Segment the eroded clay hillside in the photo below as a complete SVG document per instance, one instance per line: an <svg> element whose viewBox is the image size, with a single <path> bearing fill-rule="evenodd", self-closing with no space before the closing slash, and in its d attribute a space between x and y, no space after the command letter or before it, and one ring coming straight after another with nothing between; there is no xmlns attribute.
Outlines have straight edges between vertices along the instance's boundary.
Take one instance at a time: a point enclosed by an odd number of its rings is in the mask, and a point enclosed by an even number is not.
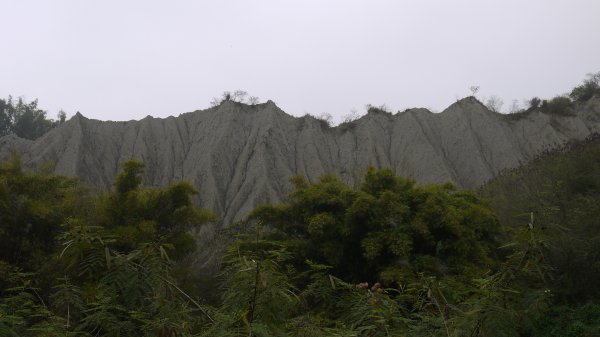
<svg viewBox="0 0 600 337"><path fill-rule="evenodd" d="M547 114L537 111L517 116L502 115L490 111L474 98L464 98L440 113L432 113L424 109L412 109L392 115L384 112L371 113L352 123L333 127L311 117L296 118L286 114L271 102L255 105L226 102L216 107L164 119L146 118L140 121L114 122L91 120L79 114L34 142L10 136L0 138L0 159L7 159L12 148L20 152L27 167L33 168L47 161L55 162L57 173L80 177L82 181L108 190L123 161L133 158L142 160L146 163L145 185L160 186L183 179L193 183L201 192L199 198L202 206L214 210L225 223L240 219L257 204L280 201L290 190L289 177L299 174L313 180L325 173L334 173L353 185L368 166L393 168L397 174L411 177L419 183L452 182L467 188L477 187L503 170L516 167L534 158L542 152L559 146L571 140L581 140L600 130L600 97L594 97L570 115Z"/></svg>

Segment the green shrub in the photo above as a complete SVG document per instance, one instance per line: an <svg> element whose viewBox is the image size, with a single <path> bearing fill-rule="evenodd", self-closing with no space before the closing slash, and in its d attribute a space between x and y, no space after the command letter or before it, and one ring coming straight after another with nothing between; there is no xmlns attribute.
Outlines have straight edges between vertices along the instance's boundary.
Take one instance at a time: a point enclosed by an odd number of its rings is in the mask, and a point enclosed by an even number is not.
<svg viewBox="0 0 600 337"><path fill-rule="evenodd" d="M600 306L596 304L588 304L577 308L573 308L568 306L557 306L553 307L544 315L535 322L536 328L536 336L561 337L600 336Z"/></svg>
<svg viewBox="0 0 600 337"><path fill-rule="evenodd" d="M576 102L581 103L586 101L590 99L596 94L600 94L600 84L599 86L600 78L600 72L593 74L588 74L588 79L584 80L583 84L574 88L569 95L572 100Z"/></svg>
<svg viewBox="0 0 600 337"><path fill-rule="evenodd" d="M546 100L542 101L541 108L542 111L549 114L561 115L565 116L566 115L573 115L573 104L569 97L563 96L556 96L550 100Z"/></svg>

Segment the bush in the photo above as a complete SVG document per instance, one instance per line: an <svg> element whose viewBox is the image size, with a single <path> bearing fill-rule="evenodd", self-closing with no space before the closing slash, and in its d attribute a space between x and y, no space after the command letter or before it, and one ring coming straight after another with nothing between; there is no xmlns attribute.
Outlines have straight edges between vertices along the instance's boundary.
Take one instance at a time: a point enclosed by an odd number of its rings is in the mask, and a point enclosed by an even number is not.
<svg viewBox="0 0 600 337"><path fill-rule="evenodd" d="M489 97L486 101L485 106L490 110L497 113L500 113L504 102L498 97L494 95L494 96Z"/></svg>
<svg viewBox="0 0 600 337"><path fill-rule="evenodd" d="M599 86L600 78L600 72L593 74L588 74L588 79L584 80L583 84L574 88L569 95L572 100L579 103L582 103L592 98L596 94L600 94L600 84Z"/></svg>
<svg viewBox="0 0 600 337"><path fill-rule="evenodd" d="M375 113L382 113L386 114L391 115L392 113L388 107L388 106L384 104L377 106L369 104L366 105L367 112L368 114Z"/></svg>
<svg viewBox="0 0 600 337"><path fill-rule="evenodd" d="M539 108L539 107L541 103L541 99L537 97L533 97L529 102L529 109L533 109L532 110Z"/></svg>
<svg viewBox="0 0 600 337"><path fill-rule="evenodd" d="M39 108L37 99L27 103L21 96L15 100L9 95L8 99L0 99L0 137L12 133L19 137L33 140L40 137L53 128L61 124L66 120L66 116L65 112L61 110L58 115L58 120L48 119L46 111Z"/></svg>
<svg viewBox="0 0 600 337"><path fill-rule="evenodd" d="M546 100L542 101L541 108L542 111L549 114L564 115L573 115L573 103L568 97L564 96L557 96L548 101Z"/></svg>
<svg viewBox="0 0 600 337"><path fill-rule="evenodd" d="M218 106L224 102L230 101L233 102L246 104L250 105L254 105L259 104L260 100L257 96L248 96L248 92L241 90L235 90L234 92L226 91L222 94L220 98L214 96L210 103L211 107L215 107Z"/></svg>
<svg viewBox="0 0 600 337"><path fill-rule="evenodd" d="M600 319L598 315L600 306L593 304L588 304L578 308L573 308L565 306L558 306L552 307L550 311L541 317L535 323L538 336L543 336L555 337L596 336L600 333Z"/></svg>

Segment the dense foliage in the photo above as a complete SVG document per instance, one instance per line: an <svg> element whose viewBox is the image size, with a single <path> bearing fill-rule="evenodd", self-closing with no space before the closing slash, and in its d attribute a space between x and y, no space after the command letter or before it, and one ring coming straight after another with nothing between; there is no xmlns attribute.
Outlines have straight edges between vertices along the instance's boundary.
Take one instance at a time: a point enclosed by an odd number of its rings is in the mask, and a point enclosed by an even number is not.
<svg viewBox="0 0 600 337"><path fill-rule="evenodd" d="M416 187L412 181L395 177L391 171L369 169L362 185L355 191L332 176L325 176L312 185L301 178L293 179L295 189L287 204L258 207L241 227L241 233L224 258L222 305L217 309L218 321L206 335L215 336L251 335L262 336L284 335L301 336L517 336L535 332L534 320L545 310L550 294L544 286L547 273L543 260L541 231L533 220L513 237L514 241L502 252L498 250L500 233L495 215L473 193L457 190L450 185Z"/></svg>
<svg viewBox="0 0 600 337"><path fill-rule="evenodd" d="M600 336L600 139L596 137L547 155L522 168L505 173L475 193L458 189L450 184L418 186L386 169L368 169L361 184L353 189L334 176L326 175L312 183L301 177L292 178L293 190L284 204L258 206L243 222L228 225L218 237L224 244L218 275L198 275L192 263L197 247L195 234L200 226L215 219L211 212L193 206L194 187L182 181L163 188L143 188L144 165L136 161L125 162L111 192L96 195L76 180L54 174L51 164L32 172L24 170L18 155L0 165L0 336L447 336L529 336ZM64 120L60 115L58 123L47 119L35 101L29 102L0 99L0 136L11 133L32 140ZM599 74L593 74L569 94L546 101L532 98L530 110L569 115L577 104L583 104L599 93ZM243 101L245 92L224 95L222 100Z"/></svg>
<svg viewBox="0 0 600 337"><path fill-rule="evenodd" d="M588 78L584 80L582 84L573 88L569 96L573 101L578 102L584 102L590 99L595 95L600 94L600 72L588 74Z"/></svg>
<svg viewBox="0 0 600 337"><path fill-rule="evenodd" d="M200 310L199 305L194 308L188 307L189 295L178 286L174 276L186 267L185 257L195 250L195 243L189 229L212 219L212 213L194 207L191 199L196 190L187 183L178 183L163 189L141 188L142 163L132 161L125 163L123 171L117 178L114 191L101 196L93 196L74 180L51 174L51 167L35 172L24 172L17 155L13 160L0 165L0 336L7 336L120 336L138 336L147 335L172 336L191 331L195 322L194 310Z"/></svg>
<svg viewBox="0 0 600 337"><path fill-rule="evenodd" d="M546 155L526 166L503 174L489 183L481 189L480 194L487 199L497 212L502 223L508 226L518 226L526 221L524 214L534 212L544 225L548 244L545 250L547 262L552 269L553 282L551 284L555 303L566 316L587 316L579 311L588 312L594 307L597 311L600 298L600 262L600 183L600 138L595 136L585 141L571 144L561 150ZM581 325L592 324L596 332L600 331L600 324L597 319L599 310L588 319L580 322Z"/></svg>
<svg viewBox="0 0 600 337"><path fill-rule="evenodd" d="M450 184L415 187L413 181L396 177L390 169L377 171L371 168L366 172L363 184L355 191L333 176L325 174L316 184L310 184L300 177L293 178L295 189L288 204L259 207L249 217L272 229L269 233L269 238L282 240L293 253L297 266L306 260L331 265L334 274L348 281L398 281L409 269L411 273L426 271L434 275L462 272L471 268L490 268L493 264L499 229L495 214L470 192L457 190Z"/></svg>
<svg viewBox="0 0 600 337"><path fill-rule="evenodd" d="M257 207L244 222L230 225L223 235L227 248L222 253L221 267L213 287L193 285L204 279L190 277L190 256L195 252L194 228L214 219L211 213L193 206L194 187L182 182L160 189L142 187L143 164L132 160L124 164L111 192L96 196L74 180L53 174L50 166L26 173L17 157L0 165L0 336L453 336L561 336L592 335L598 331L597 306L592 295L577 294L578 305L562 299L572 295L551 267L558 268L545 236L557 222L533 207L522 226L501 226L508 213L501 206L501 222L489 206L473 193L461 190L449 184L416 186L413 181L396 177L391 170L368 169L361 185L353 189L329 174L312 183L300 177L292 179L294 189L286 203Z"/></svg>
<svg viewBox="0 0 600 337"><path fill-rule="evenodd" d="M59 111L57 120L47 119L47 112L39 108L37 100L26 102L22 97L15 100L10 96L6 99L0 99L0 137L9 134L14 134L21 138L32 139L38 138L54 127L65 122L66 118L65 112Z"/></svg>

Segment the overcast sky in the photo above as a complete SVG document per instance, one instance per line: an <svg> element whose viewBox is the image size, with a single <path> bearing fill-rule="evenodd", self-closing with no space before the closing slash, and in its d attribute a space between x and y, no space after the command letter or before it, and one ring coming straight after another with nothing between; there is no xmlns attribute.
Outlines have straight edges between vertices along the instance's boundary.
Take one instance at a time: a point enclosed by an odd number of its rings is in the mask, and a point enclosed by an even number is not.
<svg viewBox="0 0 600 337"><path fill-rule="evenodd" d="M23 96L28 100L39 98L39 104L53 118L61 107L71 117L77 110L90 118L105 120L139 119L149 115L161 117L207 108L212 98L227 90L243 89L265 101L270 98L291 115L330 113L338 118L354 109L363 112L365 104L385 104L395 111L411 107L426 107L438 112L470 93L469 86L480 85L479 97L500 96L507 110L513 99L522 100L533 96L548 97L566 92L582 81L587 73L600 71L600 0L478 0L362 1L340 0L256 0L168 1L0 0L2 48L0 55L0 97Z"/></svg>

